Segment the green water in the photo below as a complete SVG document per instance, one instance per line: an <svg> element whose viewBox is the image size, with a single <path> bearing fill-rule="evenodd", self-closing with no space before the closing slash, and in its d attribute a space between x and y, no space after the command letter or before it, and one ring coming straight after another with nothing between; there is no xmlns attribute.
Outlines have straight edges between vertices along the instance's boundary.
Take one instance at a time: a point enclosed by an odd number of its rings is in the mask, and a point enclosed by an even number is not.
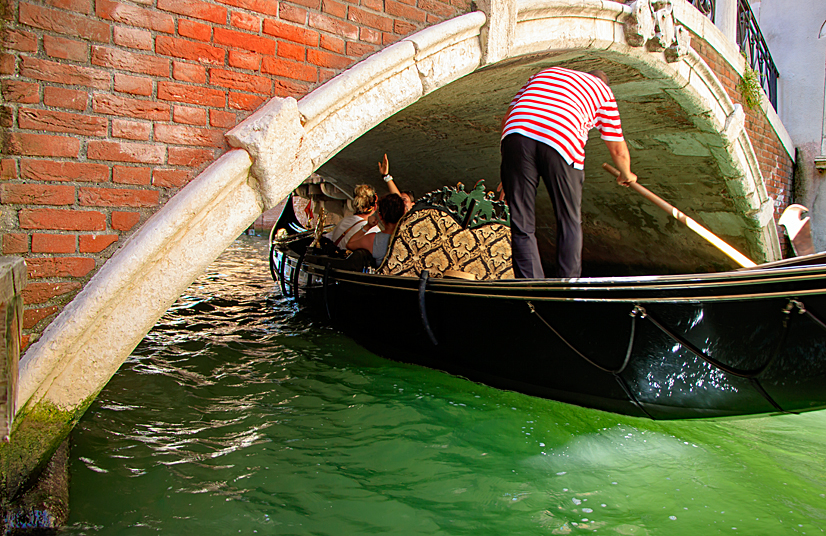
<svg viewBox="0 0 826 536"><path fill-rule="evenodd" d="M234 244L158 323L84 416L71 437L71 516L66 534L262 534L285 535L430 534L458 535L567 534L667 535L695 534L819 534L826 528L826 412L742 420L658 423L589 410L490 388L438 372L388 361L370 354L339 333L316 322L280 296L268 274L265 240L245 236Z"/></svg>

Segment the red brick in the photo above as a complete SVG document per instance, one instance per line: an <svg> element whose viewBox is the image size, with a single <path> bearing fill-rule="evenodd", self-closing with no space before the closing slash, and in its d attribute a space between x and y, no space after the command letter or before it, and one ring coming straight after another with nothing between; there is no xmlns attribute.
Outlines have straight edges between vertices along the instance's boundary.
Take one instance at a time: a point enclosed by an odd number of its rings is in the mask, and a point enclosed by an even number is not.
<svg viewBox="0 0 826 536"><path fill-rule="evenodd" d="M256 33L260 31L261 25L261 18L253 15L237 11L233 11L230 15L230 22L231 26Z"/></svg>
<svg viewBox="0 0 826 536"><path fill-rule="evenodd" d="M155 140L162 143L184 145L223 147L224 143L223 130L204 128L199 128L179 125L157 124L155 127Z"/></svg>
<svg viewBox="0 0 826 536"><path fill-rule="evenodd" d="M280 4L279 18L303 25L307 23L307 10L299 7L284 3Z"/></svg>
<svg viewBox="0 0 826 536"><path fill-rule="evenodd" d="M263 94L270 94L272 86L271 80L269 78L219 69L214 68L210 70L210 84L214 86L219 86L237 90Z"/></svg>
<svg viewBox="0 0 826 536"><path fill-rule="evenodd" d="M164 36L158 36L156 39L156 53L198 62L222 65L224 64L225 51L207 44Z"/></svg>
<svg viewBox="0 0 826 536"><path fill-rule="evenodd" d="M43 41L44 49L49 56L60 59L81 62L87 62L89 58L89 45L85 42L48 35L43 35Z"/></svg>
<svg viewBox="0 0 826 536"><path fill-rule="evenodd" d="M151 181L151 169L148 167L132 167L115 165L112 169L113 177L113 182L119 184L144 185L150 185Z"/></svg>
<svg viewBox="0 0 826 536"><path fill-rule="evenodd" d="M131 48L149 51L153 48L152 34L148 31L134 28L119 26L114 26L113 40L116 45Z"/></svg>
<svg viewBox="0 0 826 536"><path fill-rule="evenodd" d="M144 96L148 96L152 95L152 79L148 78L127 75L120 73L114 73L114 87L115 91L127 93Z"/></svg>
<svg viewBox="0 0 826 536"><path fill-rule="evenodd" d="M34 282L28 283L23 292L24 304L39 304L44 303L56 297L61 296L80 289L82 285L78 282Z"/></svg>
<svg viewBox="0 0 826 536"><path fill-rule="evenodd" d="M162 81L158 83L157 98L163 100L193 104L219 108L224 108L226 96L223 91L210 88L198 87Z"/></svg>
<svg viewBox="0 0 826 536"><path fill-rule="evenodd" d="M195 0L158 0L156 8L166 11L219 24L225 24L227 17L227 9L223 7L208 3Z"/></svg>
<svg viewBox="0 0 826 536"><path fill-rule="evenodd" d="M161 77L167 77L169 72L169 61L163 58L143 54L139 54L120 49L108 48L93 46L91 64L111 69L115 69ZM158 36L159 41L163 36Z"/></svg>
<svg viewBox="0 0 826 536"><path fill-rule="evenodd" d="M77 246L76 235L49 234L41 233L34 233L32 236L31 249L32 253L75 253Z"/></svg>
<svg viewBox="0 0 826 536"><path fill-rule="evenodd" d="M65 108L82 111L87 108L88 93L87 91L68 89L59 87L48 86L44 88L44 97L43 101L46 106Z"/></svg>
<svg viewBox="0 0 826 536"><path fill-rule="evenodd" d="M206 70L203 66L186 63L178 61L173 61L173 79L185 82L189 82L199 84L204 84L206 81Z"/></svg>
<svg viewBox="0 0 826 536"><path fill-rule="evenodd" d="M72 65L58 63L26 56L21 56L20 77L53 82L66 85L76 85L92 87L99 89L108 89L110 84L110 75L107 71Z"/></svg>
<svg viewBox="0 0 826 536"><path fill-rule="evenodd" d="M0 201L4 204L39 205L69 205L74 204L75 198L75 187L66 185L40 184L3 184L0 188Z"/></svg>
<svg viewBox="0 0 826 536"><path fill-rule="evenodd" d="M383 33L382 34L382 43L385 47L399 40L401 38L397 35L392 34L394 33L385 32Z"/></svg>
<svg viewBox="0 0 826 536"><path fill-rule="evenodd" d="M317 72L316 68L305 64L277 58L269 57L264 57L262 65L262 73L267 74L272 74L278 76L310 82L316 82L317 78Z"/></svg>
<svg viewBox="0 0 826 536"><path fill-rule="evenodd" d="M309 25L314 28L345 37L345 38L354 40L358 38L358 26L318 13L309 13Z"/></svg>
<svg viewBox="0 0 826 536"><path fill-rule="evenodd" d="M55 314L59 311L60 307L56 305L52 306L39 308L25 308L23 316L23 329L32 329L41 321Z"/></svg>
<svg viewBox="0 0 826 536"><path fill-rule="evenodd" d="M306 45L311 47L318 46L319 38L319 33L315 31L283 23L270 19L265 19L263 27L264 33L270 35L289 41Z"/></svg>
<svg viewBox="0 0 826 536"><path fill-rule="evenodd" d="M0 53L0 74L14 74L15 70L16 58L14 55L6 53Z"/></svg>
<svg viewBox="0 0 826 536"><path fill-rule="evenodd" d="M14 110L12 106L7 104L0 104L0 128L3 128L7 130L11 129L13 127L14 119Z"/></svg>
<svg viewBox="0 0 826 536"><path fill-rule="evenodd" d="M158 187L169 188L180 188L189 182L191 173L188 171L172 169L155 169L153 172L153 185Z"/></svg>
<svg viewBox="0 0 826 536"><path fill-rule="evenodd" d="M178 21L178 31L179 35L201 41L208 42L211 40L212 32L212 27L203 23L182 19Z"/></svg>
<svg viewBox="0 0 826 536"><path fill-rule="evenodd" d="M165 152L165 147L158 145L123 142L101 141L92 140L88 142L87 151L87 158L94 160L100 160L139 163L158 164L163 163Z"/></svg>
<svg viewBox="0 0 826 536"><path fill-rule="evenodd" d="M15 179L17 176L16 160L9 158L0 160L0 179L3 180Z"/></svg>
<svg viewBox="0 0 826 536"><path fill-rule="evenodd" d="M343 19L347 18L347 5L343 3L339 2L335 0L322 0L322 12L327 13L335 17Z"/></svg>
<svg viewBox="0 0 826 536"><path fill-rule="evenodd" d="M393 19L355 7L351 7L348 19L359 25L366 26L385 32L390 32L393 28Z"/></svg>
<svg viewBox="0 0 826 536"><path fill-rule="evenodd" d="M21 209L19 213L19 224L21 229L41 229L75 231L96 231L105 229L106 218L104 214L98 211L83 211L72 209L61 209L39 208L37 209Z"/></svg>
<svg viewBox="0 0 826 536"><path fill-rule="evenodd" d="M379 12L384 12L384 7L383 0L361 0L360 5L364 8Z"/></svg>
<svg viewBox="0 0 826 536"><path fill-rule="evenodd" d="M30 258L26 259L29 278L64 277L82 277L86 275L95 268L95 260L90 258L72 257L59 257L57 258Z"/></svg>
<svg viewBox="0 0 826 536"><path fill-rule="evenodd" d="M381 40L382 33L370 28L362 27L359 32L359 37L360 41L376 45L380 45L382 41Z"/></svg>
<svg viewBox="0 0 826 536"><path fill-rule="evenodd" d="M46 181L101 182L108 180L109 172L109 167L102 164L75 162L60 162L45 160L38 160L22 159L21 164L21 174L22 178L31 180Z"/></svg>
<svg viewBox="0 0 826 536"><path fill-rule="evenodd" d="M36 134L19 133L13 132L8 135L5 153L15 155L32 156L77 157L80 149L80 140L76 138Z"/></svg>
<svg viewBox="0 0 826 536"><path fill-rule="evenodd" d="M453 16L456 10L448 4L434 0L418 0L418 7L441 18L447 18Z"/></svg>
<svg viewBox="0 0 826 536"><path fill-rule="evenodd" d="M5 102L14 103L40 103L39 90L39 85L35 83L30 83L17 80L2 80L2 97Z"/></svg>
<svg viewBox="0 0 826 536"><path fill-rule="evenodd" d="M112 230L128 231L134 227L140 220L140 214L135 212L129 212L113 211L111 215L111 220Z"/></svg>
<svg viewBox="0 0 826 536"><path fill-rule="evenodd" d="M359 58L367 55L372 53L376 50L375 46L368 44L356 42L347 42L347 55L351 57Z"/></svg>
<svg viewBox="0 0 826 536"><path fill-rule="evenodd" d="M306 47L289 42L281 41L278 46L278 56L302 62L306 61ZM336 40L336 38L325 35L321 35L321 42L323 47L326 40ZM343 40L341 40L342 47L343 49Z"/></svg>
<svg viewBox="0 0 826 536"><path fill-rule="evenodd" d="M57 33L61 35L79 37L87 40L105 43L109 41L109 24L84 16L51 9L41 6L21 2L19 6L19 22L25 25Z"/></svg>
<svg viewBox="0 0 826 536"><path fill-rule="evenodd" d="M400 17L420 22L426 22L426 13L420 10L394 0L385 0L385 11L388 15Z"/></svg>
<svg viewBox="0 0 826 536"><path fill-rule="evenodd" d="M18 113L18 124L20 128L26 129L76 134L86 136L96 136L101 137L107 134L108 127L106 118L89 115L39 109L21 108Z"/></svg>
<svg viewBox="0 0 826 536"><path fill-rule="evenodd" d="M241 8L260 13L275 16L278 14L279 0L218 0L220 3L234 7Z"/></svg>
<svg viewBox="0 0 826 536"><path fill-rule="evenodd" d="M230 92L229 97L229 108L234 109L248 111L254 111L265 102L265 98L257 96L234 92Z"/></svg>
<svg viewBox="0 0 826 536"><path fill-rule="evenodd" d="M273 55L275 52L275 41L271 39L247 33L216 27L214 30L214 43L239 48L266 55Z"/></svg>
<svg viewBox="0 0 826 536"><path fill-rule="evenodd" d="M297 4L303 6L312 10L319 11L321 7L321 0L291 0L291 3Z"/></svg>
<svg viewBox="0 0 826 536"><path fill-rule="evenodd" d="M3 254L8 255L18 253L28 253L28 235L23 233L8 233L3 236Z"/></svg>
<svg viewBox="0 0 826 536"><path fill-rule="evenodd" d="M332 52L339 53L343 54L345 50L345 41L342 39L324 34L321 35L320 44L321 48L328 50ZM279 51L280 53L280 46Z"/></svg>
<svg viewBox="0 0 826 536"><path fill-rule="evenodd" d="M197 108L185 106L173 106L173 121L177 123L200 126L206 125L207 117L207 110L202 108Z"/></svg>
<svg viewBox="0 0 826 536"><path fill-rule="evenodd" d="M79 253L97 253L102 251L119 239L118 234L108 234L104 235L79 235Z"/></svg>
<svg viewBox="0 0 826 536"><path fill-rule="evenodd" d="M162 13L154 9L146 9L122 3L106 0L95 0L96 13L98 17L128 25L171 34L175 32L175 22L173 16Z"/></svg>
<svg viewBox="0 0 826 536"><path fill-rule="evenodd" d="M227 129L233 127L237 124L238 120L235 113L218 110L210 110L210 126ZM171 152L170 154L170 160L171 158Z"/></svg>
<svg viewBox="0 0 826 536"><path fill-rule="evenodd" d="M308 86L291 82L279 80L274 80L274 88L273 95L283 97L291 96L292 97L299 98L308 93L310 88ZM330 77L334 76L333 72ZM320 78L320 81L324 80Z"/></svg>
<svg viewBox="0 0 826 536"><path fill-rule="evenodd" d="M168 147L168 164L175 166L184 166L194 168L199 167L214 160L215 156L213 150L207 149L183 147Z"/></svg>
<svg viewBox="0 0 826 536"><path fill-rule="evenodd" d="M95 94L92 100L92 109L97 113L136 118L155 121L160 121L169 120L170 114L170 105L148 100L133 99L116 95L100 94Z"/></svg>
<svg viewBox="0 0 826 536"><path fill-rule="evenodd" d="M231 67L256 71L260 68L261 62L261 55L259 54L244 51L230 50L228 54L228 62Z"/></svg>
<svg viewBox="0 0 826 536"><path fill-rule="evenodd" d="M394 24L394 33L405 36L415 32L418 28L417 26L408 22L400 20L396 20ZM382 44L380 42L374 44Z"/></svg>
<svg viewBox="0 0 826 536"><path fill-rule="evenodd" d="M84 14L88 14L92 13L92 6L88 0L46 0L45 3L52 7Z"/></svg>
<svg viewBox="0 0 826 536"><path fill-rule="evenodd" d="M81 206L112 207L154 207L158 205L159 201L159 192L155 190L126 189L81 187L78 192L79 202Z"/></svg>
<svg viewBox="0 0 826 536"><path fill-rule="evenodd" d="M6 49L24 52L37 52L37 39L36 35L30 32L11 30L5 30L2 35L2 43Z"/></svg>
<svg viewBox="0 0 826 536"><path fill-rule="evenodd" d="M308 62L321 67L326 67L336 69L343 69L350 65L353 61L349 58L318 50L312 49L307 51L307 58Z"/></svg>

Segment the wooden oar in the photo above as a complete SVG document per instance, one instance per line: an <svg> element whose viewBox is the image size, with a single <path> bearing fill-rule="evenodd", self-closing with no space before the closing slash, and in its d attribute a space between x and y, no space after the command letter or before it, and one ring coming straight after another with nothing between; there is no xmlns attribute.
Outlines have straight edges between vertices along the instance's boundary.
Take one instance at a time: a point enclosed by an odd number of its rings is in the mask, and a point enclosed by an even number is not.
<svg viewBox="0 0 826 536"><path fill-rule="evenodd" d="M635 182L628 185L633 189L648 199L676 219L684 224L691 230L698 234L743 267L748 268L755 267L756 264L720 238L688 216L640 184ZM603 168L616 177L620 177L620 171L607 163L603 163Z"/></svg>

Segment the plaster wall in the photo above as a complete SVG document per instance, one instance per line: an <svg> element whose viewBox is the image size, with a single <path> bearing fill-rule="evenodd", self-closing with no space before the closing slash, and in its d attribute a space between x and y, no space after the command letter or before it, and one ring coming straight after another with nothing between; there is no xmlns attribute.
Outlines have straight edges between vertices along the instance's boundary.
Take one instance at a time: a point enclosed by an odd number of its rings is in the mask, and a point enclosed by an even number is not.
<svg viewBox="0 0 826 536"><path fill-rule="evenodd" d="M826 19L826 3L821 0L760 0L759 5L759 24L780 73L778 81L778 113L791 137L798 152L796 178L793 200L810 208L810 212L815 248L819 251L826 249L826 176L816 169L814 159L825 152L822 141L824 136L824 82L826 78L826 38L818 39L819 29Z"/></svg>

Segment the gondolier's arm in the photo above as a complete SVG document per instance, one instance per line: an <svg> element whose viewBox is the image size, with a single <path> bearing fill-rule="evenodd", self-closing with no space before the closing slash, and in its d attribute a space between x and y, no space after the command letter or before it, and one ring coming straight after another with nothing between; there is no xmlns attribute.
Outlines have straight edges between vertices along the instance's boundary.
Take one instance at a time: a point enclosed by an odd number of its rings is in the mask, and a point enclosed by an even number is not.
<svg viewBox="0 0 826 536"><path fill-rule="evenodd" d="M615 141L603 140L607 147L614 163L620 174L617 178L617 183L626 187L637 181L637 176L630 170L630 155L625 141Z"/></svg>

